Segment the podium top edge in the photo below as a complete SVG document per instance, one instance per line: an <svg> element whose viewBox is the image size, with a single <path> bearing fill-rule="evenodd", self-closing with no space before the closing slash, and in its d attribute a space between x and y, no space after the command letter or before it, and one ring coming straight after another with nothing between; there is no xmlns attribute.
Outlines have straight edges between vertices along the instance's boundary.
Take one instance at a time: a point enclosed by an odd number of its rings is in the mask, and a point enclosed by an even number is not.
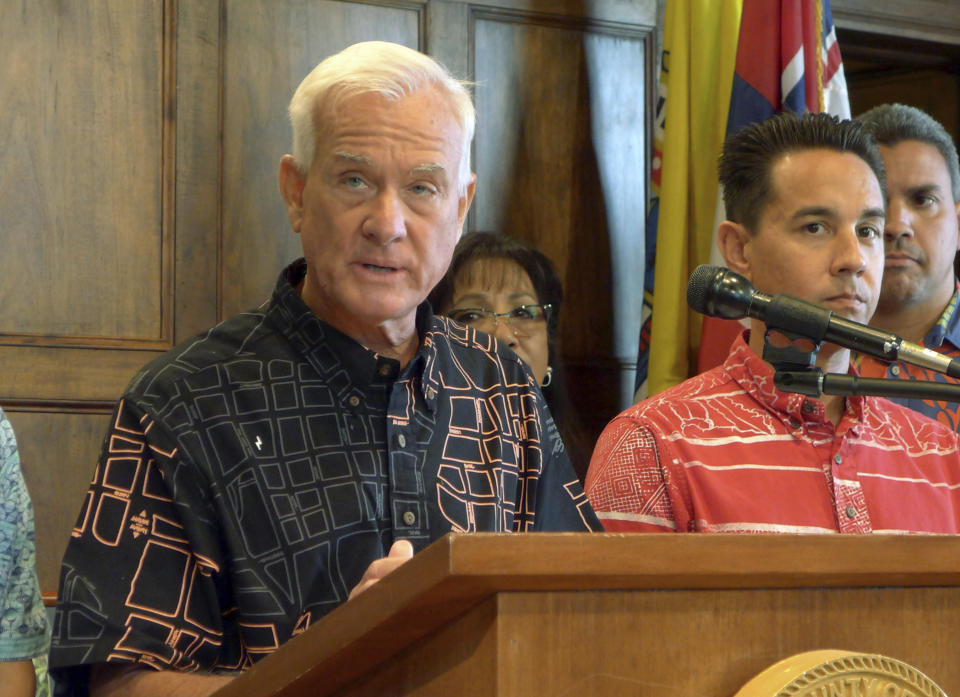
<svg viewBox="0 0 960 697"><path fill-rule="evenodd" d="M960 535L785 535L701 534L559 533L502 534L479 533L471 534L449 534L422 552L444 555L448 574L464 577L562 577L595 578L601 585L603 576L623 579L630 576L652 580L659 577L667 587L683 587L682 576L690 582L700 578L692 587L717 587L724 580L743 579L736 587L763 587L778 579L774 585L960 585Z"/></svg>

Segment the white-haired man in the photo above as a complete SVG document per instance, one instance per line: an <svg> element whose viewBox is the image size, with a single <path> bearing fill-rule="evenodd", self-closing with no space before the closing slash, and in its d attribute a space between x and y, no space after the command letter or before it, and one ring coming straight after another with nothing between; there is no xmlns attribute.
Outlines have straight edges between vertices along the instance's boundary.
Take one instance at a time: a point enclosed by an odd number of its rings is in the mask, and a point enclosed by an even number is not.
<svg viewBox="0 0 960 697"><path fill-rule="evenodd" d="M448 531L590 530L598 527L529 370L517 356L486 335L433 316L425 297L445 272L474 194L474 179L468 162L475 117L467 90L429 57L394 44L371 42L353 46L319 64L297 89L290 106L295 151L281 160L279 184L292 228L301 236L305 258L285 269L267 306L228 320L154 361L133 381L118 405L98 469L64 560L52 660L63 693L82 693L88 672L93 694L206 694L411 557L414 552Z"/></svg>

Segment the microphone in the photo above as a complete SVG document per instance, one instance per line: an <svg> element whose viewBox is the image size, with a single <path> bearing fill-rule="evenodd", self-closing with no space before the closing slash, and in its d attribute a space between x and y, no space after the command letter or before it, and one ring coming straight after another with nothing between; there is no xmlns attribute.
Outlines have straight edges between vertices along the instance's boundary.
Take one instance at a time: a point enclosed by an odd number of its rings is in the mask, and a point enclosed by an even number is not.
<svg viewBox="0 0 960 697"><path fill-rule="evenodd" d="M757 290L746 278L724 267L701 265L693 273L688 283L687 300L689 307L702 314L727 319L753 318L764 322L767 327L797 334L818 342L826 341L889 361L898 360L960 378L960 361L904 340L895 334L837 316L830 310L817 305L782 293L772 296Z"/></svg>

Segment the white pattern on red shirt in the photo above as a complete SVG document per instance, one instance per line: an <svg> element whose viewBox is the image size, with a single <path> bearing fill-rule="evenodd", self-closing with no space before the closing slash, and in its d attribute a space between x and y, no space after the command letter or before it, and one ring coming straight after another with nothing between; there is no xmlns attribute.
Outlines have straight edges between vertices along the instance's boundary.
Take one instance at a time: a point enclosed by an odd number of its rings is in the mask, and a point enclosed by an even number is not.
<svg viewBox="0 0 960 697"><path fill-rule="evenodd" d="M724 364L625 410L606 427L595 448L584 488L607 531L655 531L831 533L956 533L960 532L960 459L956 434L944 426L882 398L848 397L842 418L836 426L827 420L822 402L775 389L773 368L752 352L741 335Z"/></svg>

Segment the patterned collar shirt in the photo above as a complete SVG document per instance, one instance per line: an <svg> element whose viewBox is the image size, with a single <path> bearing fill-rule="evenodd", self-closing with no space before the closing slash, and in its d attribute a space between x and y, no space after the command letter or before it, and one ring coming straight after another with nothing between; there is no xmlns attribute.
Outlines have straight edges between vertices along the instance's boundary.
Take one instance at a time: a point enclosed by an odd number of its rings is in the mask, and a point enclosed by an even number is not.
<svg viewBox="0 0 960 697"><path fill-rule="evenodd" d="M587 476L585 490L607 531L666 532L829 533L960 533L960 456L955 433L935 422L884 399L871 397L847 398L844 412L836 427L826 417L823 403L801 395L782 392L774 387L774 370L749 348L742 333L724 364L624 411L607 426L597 444Z"/></svg>
<svg viewBox="0 0 960 697"><path fill-rule="evenodd" d="M140 662L162 670L236 670L248 666L346 600L368 565L403 537L418 551L447 532L585 531L600 528L573 471L535 381L518 356L486 335L434 316L425 302L417 312L420 349L408 366L370 351L318 319L294 290L306 270L302 259L282 273L271 301L260 310L236 316L154 360L133 380L116 408L96 473L64 559L51 660L61 694L82 683L86 665L105 661Z"/></svg>
<svg viewBox="0 0 960 697"><path fill-rule="evenodd" d="M39 667L37 695L48 694L46 675L42 669L49 646L49 630L46 612L41 597L35 565L34 512L22 472L17 444L13 429L5 413L0 408L0 662L34 660L35 666Z"/></svg>
<svg viewBox="0 0 960 697"><path fill-rule="evenodd" d="M854 364L862 377L928 381L944 384L960 385L960 379L952 378L939 372L898 361L888 363L872 357L858 354L854 356ZM939 319L925 336L923 342L924 347L953 358L960 358L960 312L956 312L960 295L960 282L957 282L955 292ZM895 398L894 401L938 421L954 431L960 431L960 402L950 402L916 398Z"/></svg>

